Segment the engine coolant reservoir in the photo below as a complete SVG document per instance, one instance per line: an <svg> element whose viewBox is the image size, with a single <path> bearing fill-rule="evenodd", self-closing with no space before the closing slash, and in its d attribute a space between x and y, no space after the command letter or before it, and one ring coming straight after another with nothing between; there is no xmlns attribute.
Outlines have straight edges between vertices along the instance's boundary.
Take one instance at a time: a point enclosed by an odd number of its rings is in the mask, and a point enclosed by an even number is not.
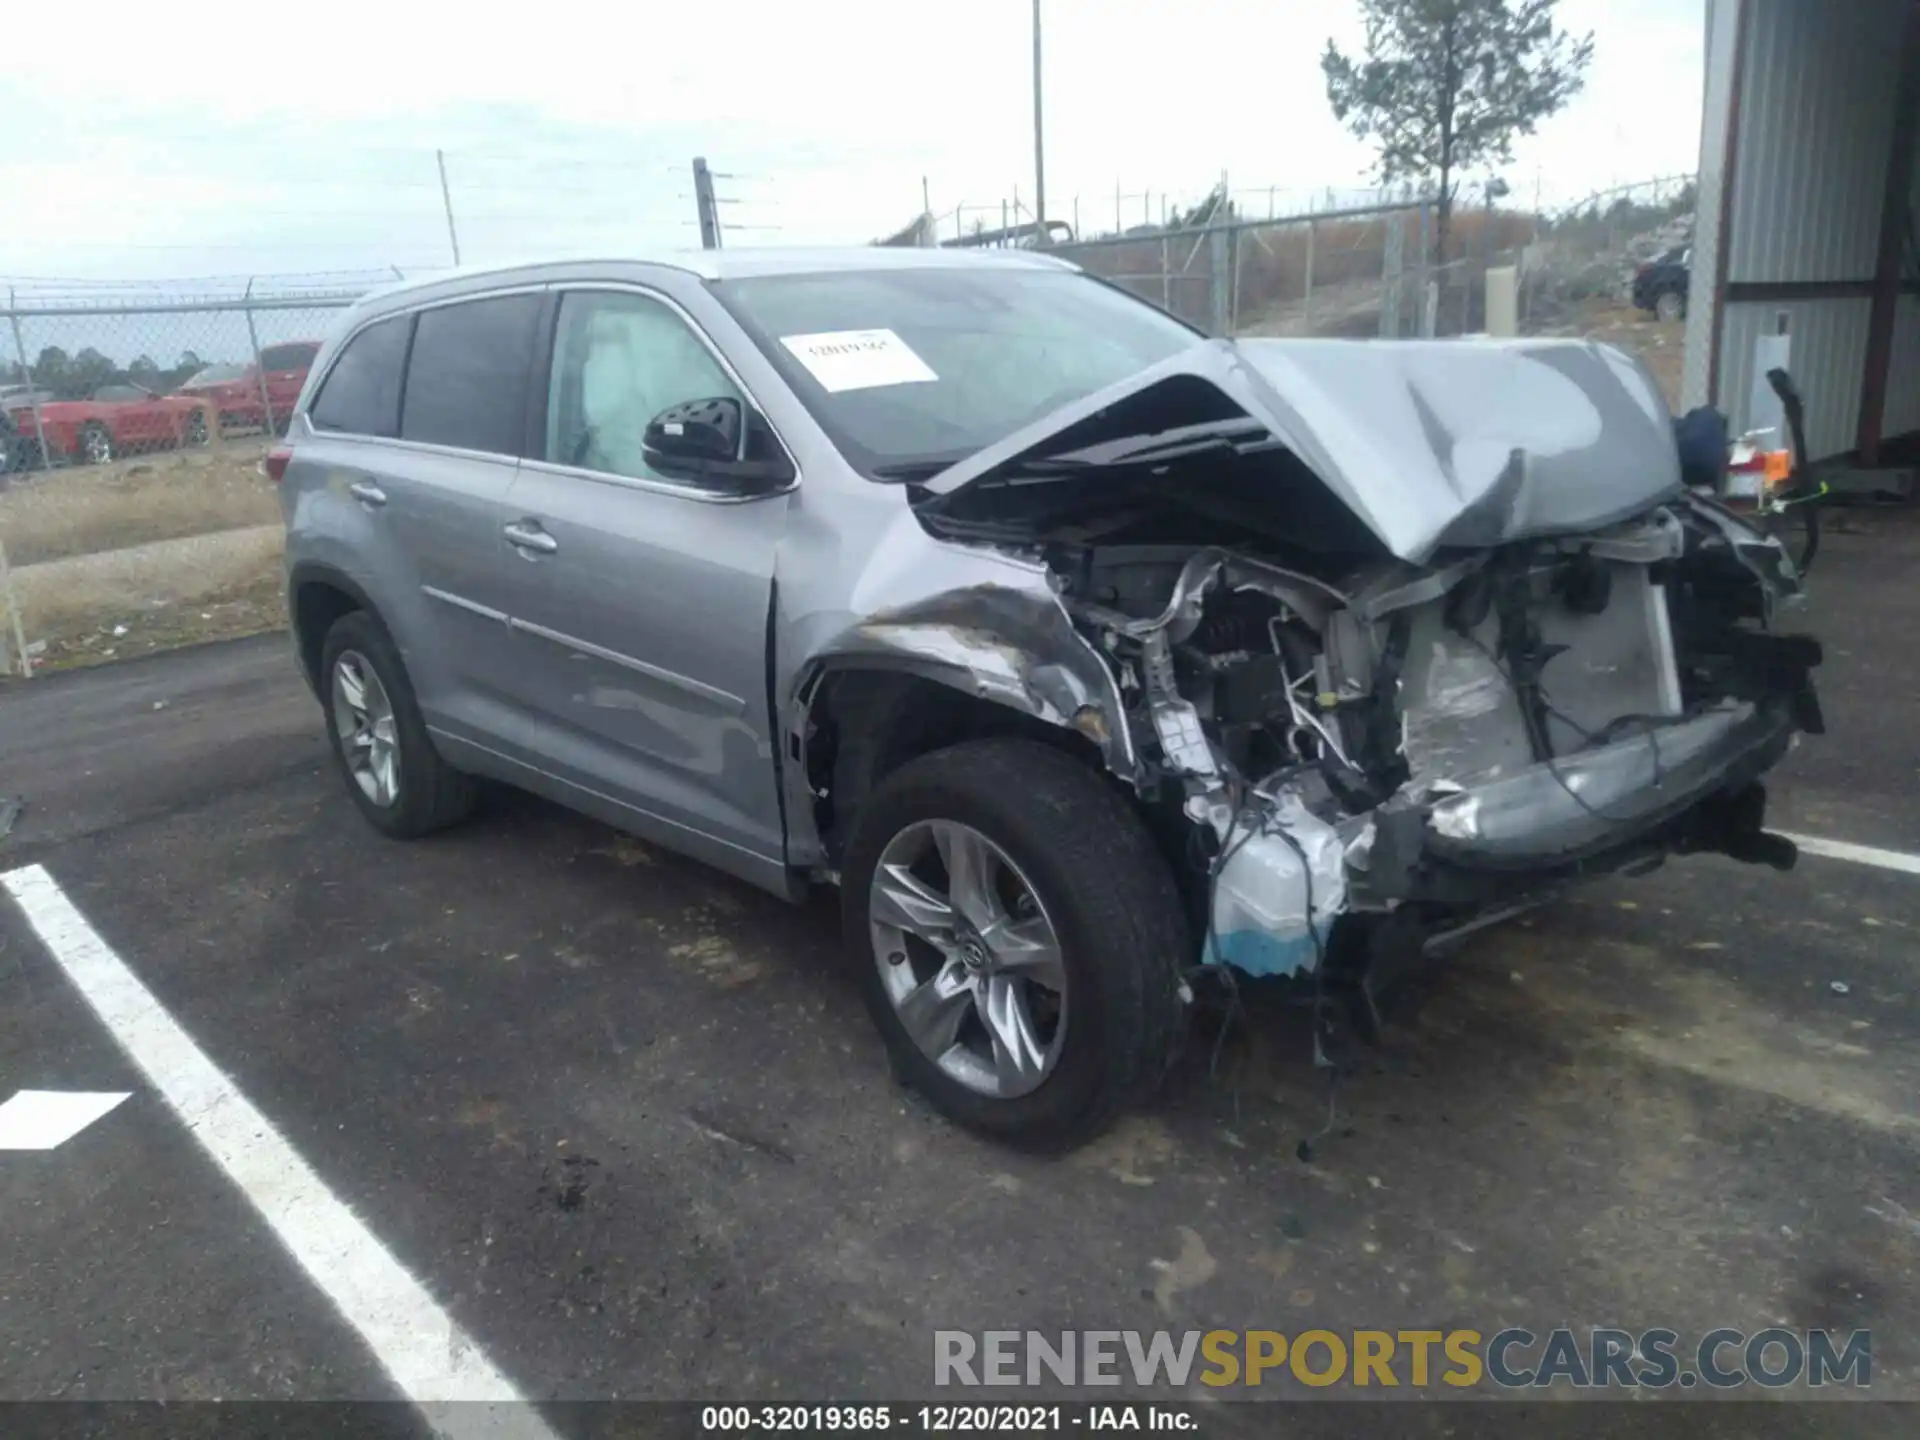
<svg viewBox="0 0 1920 1440"><path fill-rule="evenodd" d="M1346 904L1345 844L1336 830L1306 809L1294 795L1284 795L1272 801L1265 814L1246 815L1225 841L1231 851L1214 882L1209 931L1203 953L1204 964L1226 964L1252 976L1284 976L1312 972L1334 920Z"/></svg>

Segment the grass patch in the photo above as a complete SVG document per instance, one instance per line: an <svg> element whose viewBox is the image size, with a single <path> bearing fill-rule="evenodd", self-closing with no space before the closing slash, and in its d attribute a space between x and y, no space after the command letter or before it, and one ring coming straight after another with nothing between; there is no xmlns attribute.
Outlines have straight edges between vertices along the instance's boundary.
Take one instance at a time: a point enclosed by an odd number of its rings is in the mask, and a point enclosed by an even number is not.
<svg viewBox="0 0 1920 1440"><path fill-rule="evenodd" d="M282 569L283 533L277 524L167 540L90 555L65 557L14 570L13 583L29 643L42 645L35 664L45 667L93 663L175 646L281 628L286 624Z"/></svg>
<svg viewBox="0 0 1920 1440"><path fill-rule="evenodd" d="M279 523L280 515L274 488L255 468L262 451L260 444L243 442L212 449L149 456L102 467L81 467L12 477L12 486L0 494L0 541L13 568L220 531Z"/></svg>

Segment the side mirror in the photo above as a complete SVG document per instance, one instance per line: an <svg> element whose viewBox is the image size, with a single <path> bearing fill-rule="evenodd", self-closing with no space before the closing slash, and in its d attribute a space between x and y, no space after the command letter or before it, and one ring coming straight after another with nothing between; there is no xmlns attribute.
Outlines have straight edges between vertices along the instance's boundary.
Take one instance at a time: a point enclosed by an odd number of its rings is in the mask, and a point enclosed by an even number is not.
<svg viewBox="0 0 1920 1440"><path fill-rule="evenodd" d="M777 489L793 480L793 471L783 458L775 461L746 459L746 438L753 420L740 400L731 396L717 396L679 403L661 411L646 425L642 438L642 455L648 466L663 476L760 493Z"/></svg>
<svg viewBox="0 0 1920 1440"><path fill-rule="evenodd" d="M714 397L675 404L658 413L648 424L643 435L643 455L648 464L669 474L678 465L702 466L715 462L735 461L741 458L744 416L742 403L731 397Z"/></svg>

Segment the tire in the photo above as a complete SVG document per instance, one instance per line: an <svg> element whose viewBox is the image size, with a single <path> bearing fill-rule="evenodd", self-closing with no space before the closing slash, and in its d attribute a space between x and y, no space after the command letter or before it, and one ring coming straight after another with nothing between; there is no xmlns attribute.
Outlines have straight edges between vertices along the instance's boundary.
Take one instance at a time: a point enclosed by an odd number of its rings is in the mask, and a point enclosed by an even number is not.
<svg viewBox="0 0 1920 1440"><path fill-rule="evenodd" d="M1137 814L1098 774L1074 758L1035 741L996 739L967 742L914 760L889 776L862 807L849 841L841 874L844 942L897 1076L948 1118L1022 1148L1056 1152L1084 1143L1161 1082L1177 1052L1187 1019L1181 972L1193 959L1189 930L1172 876ZM998 974L1027 997L1019 1005L1047 1059L1001 1094L985 1093L983 1071L998 1070L1002 1049L991 1044L985 1006L999 952L976 927L943 950L919 935L887 927L887 916L902 914L884 898L876 918L874 878L886 856L889 876L932 834L910 878L942 873L954 893L941 833L969 835L998 853L999 888L985 886L1000 917L987 931L1012 922L1032 935L1040 926L1057 942L1059 999L1012 966ZM938 1037L925 1049L904 1020L895 993L933 994L934 979L980 986L959 1002L949 989L935 1004L960 1010L950 1048ZM974 1054L984 1040L992 1059Z"/></svg>
<svg viewBox="0 0 1920 1440"><path fill-rule="evenodd" d="M82 427L79 437L78 457L84 464L109 464L116 457L111 436L106 427L96 422L90 422Z"/></svg>
<svg viewBox="0 0 1920 1440"><path fill-rule="evenodd" d="M188 414L182 428L182 444L187 447L203 447L208 443L209 431L205 410L196 410Z"/></svg>
<svg viewBox="0 0 1920 1440"><path fill-rule="evenodd" d="M1675 289L1661 292L1656 298L1653 306L1655 318L1663 322L1672 323L1684 318L1686 313L1686 296Z"/></svg>
<svg viewBox="0 0 1920 1440"><path fill-rule="evenodd" d="M470 815L477 797L472 780L445 763L432 744L398 650L379 621L364 610L344 614L329 630L322 647L321 692L331 750L353 800L369 823L391 838L413 839L450 826ZM342 668L359 678L372 722L361 733L384 730L384 740L358 744L342 731L344 726L359 730L347 699L352 685L342 686ZM392 798L380 799L377 779L370 787L355 763L361 756L387 756L391 761ZM377 710L385 708L385 726L378 724ZM381 706L372 703L377 693Z"/></svg>

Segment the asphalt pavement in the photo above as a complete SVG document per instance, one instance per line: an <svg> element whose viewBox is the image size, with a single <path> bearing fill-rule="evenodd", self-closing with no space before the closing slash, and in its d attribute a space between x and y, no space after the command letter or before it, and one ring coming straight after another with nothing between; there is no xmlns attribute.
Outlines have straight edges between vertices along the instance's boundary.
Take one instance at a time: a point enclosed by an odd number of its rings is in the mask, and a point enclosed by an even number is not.
<svg viewBox="0 0 1920 1440"><path fill-rule="evenodd" d="M0 687L0 792L26 802L0 853L0 873L41 867L86 925L380 1251L417 1279L429 1308L528 1399L954 1399L933 1387L934 1330L1673 1327L1873 1329L1873 1397L1920 1399L1920 1024L1913 981L1920 875L1813 856L1787 876L1702 857L1590 890L1474 939L1377 1050L1342 1042L1336 1081L1314 1067L1305 1015L1256 985L1229 1014L1207 1013L1164 1097L1085 1151L1060 1161L1021 1156L952 1129L894 1085L838 950L832 897L797 908L535 800L498 792L471 825L419 844L381 840L347 803L284 637L265 637ZM224 1173L154 1079L130 1060L21 907L0 896L0 1090L126 1091L129 1098L56 1149L0 1153L0 1399L383 1399L401 1394L390 1365L251 1194ZM1910 589L1920 531L1903 516L1830 537L1810 623L1827 638L1830 736L1807 741L1779 772L1776 820L1796 833L1919 852L1920 611ZM1892 1406L1794 1406L1794 1434L1909 1433ZM1222 1433L1268 1433L1243 1407L1217 1407ZM1380 1433L1428 1433L1407 1411Z"/></svg>

